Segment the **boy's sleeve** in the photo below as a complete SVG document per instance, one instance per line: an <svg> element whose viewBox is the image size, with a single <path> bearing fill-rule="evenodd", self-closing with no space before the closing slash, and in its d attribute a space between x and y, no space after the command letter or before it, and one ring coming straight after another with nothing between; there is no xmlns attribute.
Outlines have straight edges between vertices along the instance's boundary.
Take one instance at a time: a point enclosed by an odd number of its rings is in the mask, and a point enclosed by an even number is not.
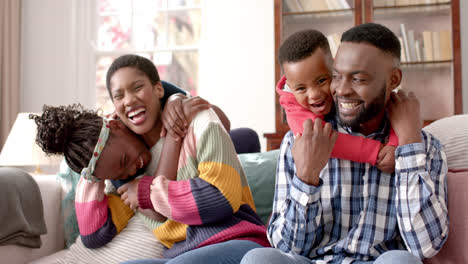
<svg viewBox="0 0 468 264"><path fill-rule="evenodd" d="M379 141L367 138L352 135L339 132L338 137L331 154L331 157L363 163L368 163L372 165L376 164L377 159L381 144Z"/></svg>
<svg viewBox="0 0 468 264"><path fill-rule="evenodd" d="M76 189L75 206L78 224L81 237L83 244L89 248L98 248L103 246L113 239L127 224L129 220L134 214L130 208L124 204L120 197L113 195L105 195L104 190L105 186L104 181L94 182L89 182L81 177Z"/></svg>

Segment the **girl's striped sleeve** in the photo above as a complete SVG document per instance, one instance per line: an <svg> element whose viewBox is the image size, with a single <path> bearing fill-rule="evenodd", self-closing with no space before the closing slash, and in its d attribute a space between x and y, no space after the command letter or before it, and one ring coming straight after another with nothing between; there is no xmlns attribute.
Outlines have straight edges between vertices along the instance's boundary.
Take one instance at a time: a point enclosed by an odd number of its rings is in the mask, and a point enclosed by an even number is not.
<svg viewBox="0 0 468 264"><path fill-rule="evenodd" d="M98 248L103 246L113 239L127 224L129 219L134 215L133 211L127 206L123 202L117 195L105 195L104 190L105 186L104 181L94 182L89 182L81 177L76 189L75 206L79 229L81 238L84 245L89 248Z"/></svg>

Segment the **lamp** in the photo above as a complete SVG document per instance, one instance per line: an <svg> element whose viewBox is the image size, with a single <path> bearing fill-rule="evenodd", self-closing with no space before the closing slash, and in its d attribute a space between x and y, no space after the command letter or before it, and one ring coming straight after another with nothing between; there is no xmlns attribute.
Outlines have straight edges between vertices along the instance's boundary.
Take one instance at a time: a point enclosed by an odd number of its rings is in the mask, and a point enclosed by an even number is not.
<svg viewBox="0 0 468 264"><path fill-rule="evenodd" d="M36 135L37 131L35 121L29 118L29 113L19 113L5 143L0 155L0 166L12 166L14 167L35 166L35 170L34 173L38 174L43 173L40 166L47 167L54 166L58 167L58 166L63 158L60 156L47 156L35 142Z"/></svg>

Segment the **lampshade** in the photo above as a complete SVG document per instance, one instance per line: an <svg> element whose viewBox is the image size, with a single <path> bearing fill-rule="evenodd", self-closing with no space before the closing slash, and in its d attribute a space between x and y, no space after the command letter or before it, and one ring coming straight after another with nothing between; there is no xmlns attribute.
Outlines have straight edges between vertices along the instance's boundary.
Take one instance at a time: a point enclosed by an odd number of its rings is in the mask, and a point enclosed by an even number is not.
<svg viewBox="0 0 468 264"><path fill-rule="evenodd" d="M41 173L37 170L41 167L45 168L48 167L58 167L58 166L63 158L62 156L47 156L35 142L36 135L37 131L35 121L29 118L29 113L19 113L5 143L0 155L0 166L8 166L17 167L32 166L36 167L35 173Z"/></svg>

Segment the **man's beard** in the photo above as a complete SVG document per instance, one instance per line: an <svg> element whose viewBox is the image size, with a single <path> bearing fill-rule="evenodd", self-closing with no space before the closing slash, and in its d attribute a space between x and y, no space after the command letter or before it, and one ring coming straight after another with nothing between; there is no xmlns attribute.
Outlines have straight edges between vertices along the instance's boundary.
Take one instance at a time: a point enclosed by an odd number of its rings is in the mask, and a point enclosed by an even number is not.
<svg viewBox="0 0 468 264"><path fill-rule="evenodd" d="M385 82L383 86L379 95L371 102L366 106L365 104L357 114L356 117L350 120L345 120L341 118L341 114L339 110L339 105L335 99L335 107L338 118L338 121L341 126L350 127L354 131L359 131L360 125L367 122L373 118L378 114L385 108L386 88Z"/></svg>

